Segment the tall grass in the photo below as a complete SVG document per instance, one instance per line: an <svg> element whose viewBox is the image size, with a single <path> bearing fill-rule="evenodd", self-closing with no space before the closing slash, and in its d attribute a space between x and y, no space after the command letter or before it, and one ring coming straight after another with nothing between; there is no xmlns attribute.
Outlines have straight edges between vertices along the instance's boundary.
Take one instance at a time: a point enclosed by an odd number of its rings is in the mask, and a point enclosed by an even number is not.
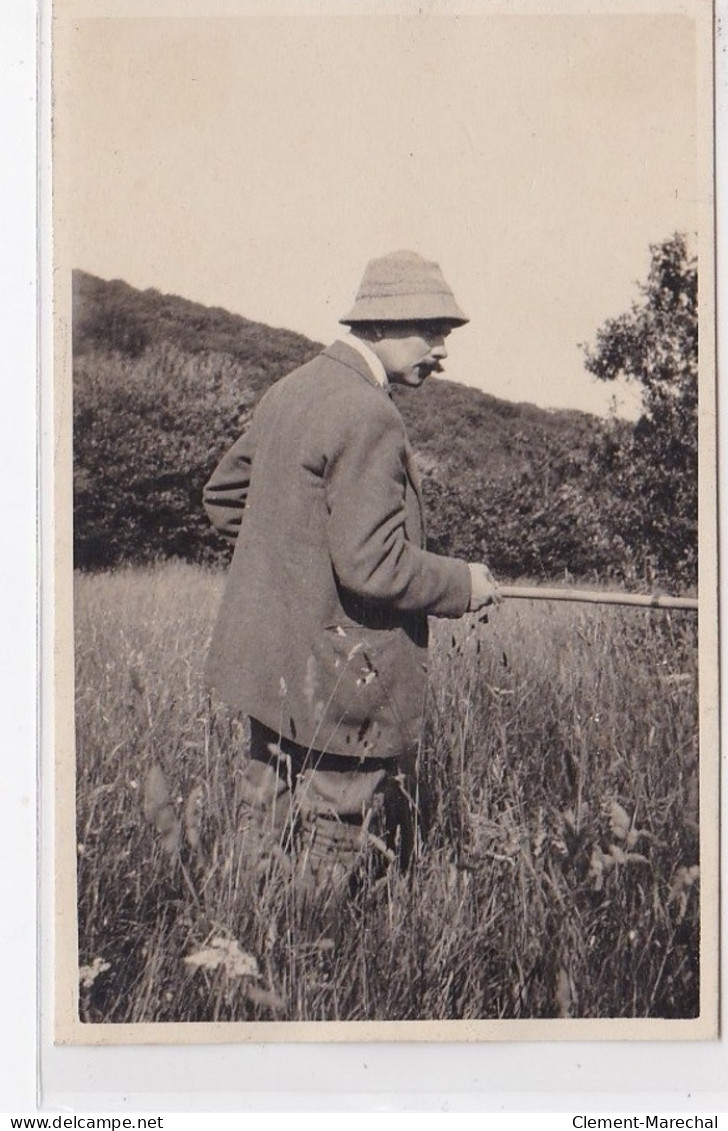
<svg viewBox="0 0 728 1131"><path fill-rule="evenodd" d="M505 603L483 625L473 618L435 624L426 723L413 782L421 813L414 855L408 870L372 868L331 926L276 863L262 885L243 852L238 831L240 769L245 755L245 727L205 701L200 673L223 578L193 566L167 566L77 578L77 813L81 1019L86 1021L321 1020L595 1017L693 1017L698 1011L698 815L696 643L693 617L662 612ZM158 765L170 790L153 781ZM188 836L177 836L187 809Z"/></svg>

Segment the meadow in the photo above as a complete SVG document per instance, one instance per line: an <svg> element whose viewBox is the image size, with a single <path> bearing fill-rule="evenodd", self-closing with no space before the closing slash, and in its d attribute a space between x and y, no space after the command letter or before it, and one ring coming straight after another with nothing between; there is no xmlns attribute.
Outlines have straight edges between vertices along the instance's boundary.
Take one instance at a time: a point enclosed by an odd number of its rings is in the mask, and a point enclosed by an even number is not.
<svg viewBox="0 0 728 1131"><path fill-rule="evenodd" d="M421 745L409 788L420 804L413 854L405 871L375 847L355 894L332 924L302 901L281 860L262 885L242 854L237 831L239 770L245 755L245 726L207 701L200 673L224 577L211 568L171 563L75 578L78 898L81 1020L89 1022L695 1017L699 1000L699 833L696 618L689 613L505 601L487 620L433 621L430 688Z"/></svg>

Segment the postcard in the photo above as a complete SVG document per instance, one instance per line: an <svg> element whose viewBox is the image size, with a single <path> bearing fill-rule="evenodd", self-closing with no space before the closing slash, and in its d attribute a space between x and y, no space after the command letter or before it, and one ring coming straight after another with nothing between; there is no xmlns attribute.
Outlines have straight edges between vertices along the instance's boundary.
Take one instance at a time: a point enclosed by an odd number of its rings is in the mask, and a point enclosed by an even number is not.
<svg viewBox="0 0 728 1131"><path fill-rule="evenodd" d="M69 1045L389 1041L707 1040L718 1033L718 690L712 12L703 0L581 3L291 3L275 10L246 0L56 0L53 11L53 367L42 379L53 400L53 437L40 454L54 472L54 526L44 559L53 579L53 699L44 721L55 737L44 792L54 823L54 1040Z"/></svg>

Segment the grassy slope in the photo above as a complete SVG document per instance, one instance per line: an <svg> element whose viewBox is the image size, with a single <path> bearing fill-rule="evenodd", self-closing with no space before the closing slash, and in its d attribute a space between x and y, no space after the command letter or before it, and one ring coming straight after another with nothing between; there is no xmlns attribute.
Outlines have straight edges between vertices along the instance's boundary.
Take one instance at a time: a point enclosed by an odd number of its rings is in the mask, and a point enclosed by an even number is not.
<svg viewBox="0 0 728 1131"><path fill-rule="evenodd" d="M692 1016L698 1007L697 886L697 808L695 643L691 619L653 612L505 605L487 624L436 622L430 702L416 781L429 831L408 874L365 883L358 903L348 908L336 938L325 937L280 874L261 893L252 884L236 835L236 771L244 744L241 731L208 707L201 689L200 669L220 590L222 575L187 566L172 565L77 579L78 818L81 961L109 963L80 993L85 1020L399 1019L533 1017ZM171 858L143 810L144 784L156 762L170 783L172 809L179 811L197 785L204 817L202 843ZM234 940L258 961L260 978L226 978L222 971L193 970L182 960L214 936Z"/></svg>
<svg viewBox="0 0 728 1131"><path fill-rule="evenodd" d="M76 564L89 569L174 558L201 562L224 561L228 549L211 530L201 507L202 489L217 461L246 425L260 396L274 381L316 354L321 346L299 335L155 291L139 291L120 280L108 282L77 271L74 275L74 539ZM596 473L606 435L604 423L579 412L546 412L533 406L502 401L474 389L433 378L420 391L394 390L422 471L431 545L442 553L489 561L499 575L579 576L642 575L642 550L635 556L620 533L619 472Z"/></svg>

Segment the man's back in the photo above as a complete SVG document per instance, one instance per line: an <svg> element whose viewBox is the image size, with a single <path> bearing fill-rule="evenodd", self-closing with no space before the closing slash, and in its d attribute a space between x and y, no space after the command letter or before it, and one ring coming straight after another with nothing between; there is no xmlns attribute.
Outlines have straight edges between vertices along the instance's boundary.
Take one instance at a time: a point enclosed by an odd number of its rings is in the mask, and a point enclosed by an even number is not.
<svg viewBox="0 0 728 1131"><path fill-rule="evenodd" d="M277 383L264 397L228 471L222 465L206 489L206 502L214 519L217 501L234 487L235 472L248 479L240 533L208 663L208 681L228 702L296 741L335 753L392 755L417 740L424 683L428 611L455 616L467 609L470 582L465 564L424 552L421 501L403 423L389 396L373 379L360 355L338 342L313 361ZM235 510L229 504L220 509L229 528Z"/></svg>

